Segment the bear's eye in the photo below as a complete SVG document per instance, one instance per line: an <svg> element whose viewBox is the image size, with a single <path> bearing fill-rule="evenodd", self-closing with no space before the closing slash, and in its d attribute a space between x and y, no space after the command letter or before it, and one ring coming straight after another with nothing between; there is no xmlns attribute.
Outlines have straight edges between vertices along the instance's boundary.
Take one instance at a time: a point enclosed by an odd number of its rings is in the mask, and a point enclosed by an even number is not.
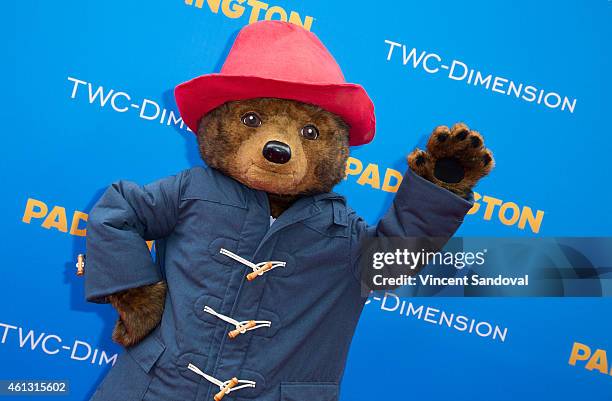
<svg viewBox="0 0 612 401"><path fill-rule="evenodd" d="M254 112L248 112L241 117L241 122L245 125L249 127L254 127L252 128L259 127L262 123L261 118Z"/></svg>
<svg viewBox="0 0 612 401"><path fill-rule="evenodd" d="M301 130L301 135L305 138L310 140L314 140L318 138L319 134L319 132L317 128L313 125L305 125Z"/></svg>

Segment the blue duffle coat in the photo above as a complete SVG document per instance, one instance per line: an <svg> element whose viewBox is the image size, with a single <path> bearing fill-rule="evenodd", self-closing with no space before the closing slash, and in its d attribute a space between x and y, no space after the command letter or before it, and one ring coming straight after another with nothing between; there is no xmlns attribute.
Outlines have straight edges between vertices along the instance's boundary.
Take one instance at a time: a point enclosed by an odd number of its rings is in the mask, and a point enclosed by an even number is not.
<svg viewBox="0 0 612 401"><path fill-rule="evenodd" d="M222 387L235 387L224 398L231 400L288 401L336 401L351 339L364 304L356 258L361 241L371 236L451 236L460 225L471 203L417 176L409 170L399 188L390 210L376 226L370 226L347 206L345 199L336 193L327 193L300 198L271 225L267 193L249 188L212 168L194 167L174 176L143 186L124 181L112 184L89 214L87 233L86 298L91 301L103 302L105 296L127 289L165 280L169 288L161 324L141 342L122 353L93 396L94 401L161 401L212 400ZM245 277L268 261L283 262L250 281ZM153 261L146 240L156 240L156 257ZM241 258L245 262L222 253L222 249ZM227 333L238 329L238 334L231 339ZM235 376L240 382L230 383Z"/></svg>

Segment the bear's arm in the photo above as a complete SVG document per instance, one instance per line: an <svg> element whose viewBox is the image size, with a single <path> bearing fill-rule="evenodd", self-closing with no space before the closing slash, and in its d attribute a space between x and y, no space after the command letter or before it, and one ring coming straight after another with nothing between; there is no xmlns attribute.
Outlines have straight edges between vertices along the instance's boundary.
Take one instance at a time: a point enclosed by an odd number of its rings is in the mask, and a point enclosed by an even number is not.
<svg viewBox="0 0 612 401"><path fill-rule="evenodd" d="M377 239L402 238L417 239L409 243L414 244L422 239L431 246L429 239L441 246L452 237L463 221L464 217L473 205L473 198L470 193L467 200L419 176L408 168L389 209L380 221L375 225L369 225L360 217L353 215L351 223L351 264L353 268L353 273L358 280L362 279L360 259L365 246Z"/></svg>
<svg viewBox="0 0 612 401"><path fill-rule="evenodd" d="M112 184L94 206L88 217L86 242L87 254L87 264L85 270L85 294L88 301L97 302L107 302L107 296L128 289L159 282L162 278L161 270L153 261L146 241L167 237L173 230L178 220L178 209L181 189L184 184L186 171L178 175L166 178L144 186L127 181L120 181Z"/></svg>

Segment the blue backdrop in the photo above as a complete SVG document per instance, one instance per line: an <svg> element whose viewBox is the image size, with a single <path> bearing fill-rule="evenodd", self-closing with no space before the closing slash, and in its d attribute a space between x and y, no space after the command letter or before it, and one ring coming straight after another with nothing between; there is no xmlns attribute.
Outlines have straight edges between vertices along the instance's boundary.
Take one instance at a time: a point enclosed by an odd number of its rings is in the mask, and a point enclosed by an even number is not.
<svg viewBox="0 0 612 401"><path fill-rule="evenodd" d="M393 175L406 170L405 155L423 143L434 126L462 121L483 133L497 160L496 170L476 188L478 203L458 234L484 236L609 236L612 232L609 128L611 77L612 2L605 0L582 1L442 2L298 1L294 0L236 1L43 1L5 2L0 18L3 42L1 176L4 190L0 202L3 267L0 297L0 379L70 379L69 400L87 400L121 349L109 339L116 315L110 306L85 303L82 279L75 276L74 258L85 250L86 214L106 186L120 178L146 183L200 163L193 134L180 125L172 92L175 85L200 74L218 71L237 31L251 20L292 16L319 36L343 67L347 80L363 84L375 103L378 125L374 142L353 150L348 179L337 188L368 221L375 222L392 199ZM389 299L372 299L365 310L352 347L342 389L342 401L362 401L380 397L402 400L612 400L612 376L586 367L586 361L568 364L574 342L612 353L610 299L412 299L413 307L423 306L426 311L459 315L503 329L505 334L496 338L443 325L425 313L402 316Z"/></svg>

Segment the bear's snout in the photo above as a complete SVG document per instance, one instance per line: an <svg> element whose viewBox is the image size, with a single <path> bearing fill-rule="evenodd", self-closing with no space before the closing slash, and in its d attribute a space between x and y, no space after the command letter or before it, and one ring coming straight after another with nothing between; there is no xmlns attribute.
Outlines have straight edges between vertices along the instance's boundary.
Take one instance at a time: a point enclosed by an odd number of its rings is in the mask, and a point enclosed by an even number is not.
<svg viewBox="0 0 612 401"><path fill-rule="evenodd" d="M273 163L280 164L286 163L290 160L291 156L291 149L289 145L279 141L273 140L266 143L263 148L262 153L265 159Z"/></svg>

